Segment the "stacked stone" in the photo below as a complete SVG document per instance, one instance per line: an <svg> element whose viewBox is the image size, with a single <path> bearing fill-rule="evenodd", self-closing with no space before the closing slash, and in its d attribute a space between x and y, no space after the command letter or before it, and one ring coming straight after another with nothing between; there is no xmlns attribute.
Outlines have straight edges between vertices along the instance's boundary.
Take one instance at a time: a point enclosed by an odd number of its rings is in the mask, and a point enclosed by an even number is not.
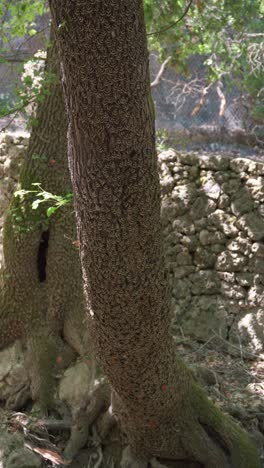
<svg viewBox="0 0 264 468"><path fill-rule="evenodd" d="M175 328L194 338L204 341L210 339L214 333L235 341L247 341L256 348L262 348L264 341L263 335L264 317L264 164L259 161L222 154L178 153L171 149L159 154L159 164L162 198L162 222L164 237L166 262L169 272L172 290L172 306L175 318L174 323ZM0 266L2 261L2 231L5 211L8 207L13 192L17 187L19 173L28 143L28 134L17 135L5 134L0 139Z"/></svg>
<svg viewBox="0 0 264 468"><path fill-rule="evenodd" d="M0 134L0 266L2 262L2 243L3 235L4 213L8 207L13 193L17 186L20 170L24 157L26 148L28 144L28 135L24 133L20 135Z"/></svg>
<svg viewBox="0 0 264 468"><path fill-rule="evenodd" d="M264 164L258 161L220 154L202 154L190 153L180 154L170 149L159 154L159 163L162 197L162 224L164 233L165 253L172 289L172 305L175 316L175 327L194 338L205 341L209 339L215 334L227 339L251 343L253 347L261 349L264 343L263 335L264 315Z"/></svg>

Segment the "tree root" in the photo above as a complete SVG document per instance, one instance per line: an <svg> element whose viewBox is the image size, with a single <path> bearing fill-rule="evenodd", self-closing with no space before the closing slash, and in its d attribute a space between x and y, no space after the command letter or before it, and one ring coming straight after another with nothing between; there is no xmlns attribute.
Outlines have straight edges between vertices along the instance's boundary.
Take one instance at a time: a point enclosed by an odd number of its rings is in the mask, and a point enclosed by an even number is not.
<svg viewBox="0 0 264 468"><path fill-rule="evenodd" d="M148 460L141 458L143 459L138 458L132 451L129 445L123 450L121 464L121 468L147 468L148 466Z"/></svg>
<svg viewBox="0 0 264 468"><path fill-rule="evenodd" d="M111 393L109 384L105 381L103 381L97 385L90 395L87 407L79 409L76 414L74 423L71 429L71 435L64 452L65 459L73 459L79 451L86 444L89 439L89 429L102 412L106 412L110 405ZM92 442L99 443L99 439L95 440L95 433Z"/></svg>
<svg viewBox="0 0 264 468"><path fill-rule="evenodd" d="M178 395L178 400L172 403L170 410L157 417L156 424L148 425L149 420L144 418L144 414L131 411L127 412L124 406L121 411L117 408L128 435L128 442L131 447L131 454L142 457L139 463L139 467L144 467L145 457L150 461L154 456L161 464L165 460L172 463L167 466L174 466L202 468L260 468L260 461L257 449L247 433L240 428L230 417L224 414L208 400L200 387L194 382L190 382L190 388L182 395ZM122 467L127 468L137 466L130 456L124 457L128 452L124 452L123 456ZM133 430L129 431L132 426ZM168 397L170 396L168 389Z"/></svg>
<svg viewBox="0 0 264 468"><path fill-rule="evenodd" d="M157 459L153 458L149 461L145 459L141 459L135 456L132 451L129 445L123 450L121 464L121 468L149 468L147 467L156 468L166 468L168 467L164 465L160 463L159 463Z"/></svg>
<svg viewBox="0 0 264 468"><path fill-rule="evenodd" d="M213 459L213 464L214 468L249 468L260 468L260 460L255 445L248 434L243 430L230 417L223 414L210 402L204 399L200 389L195 388L193 406L199 409L197 411L198 416L197 418L201 440L200 449L200 462L204 463L205 468L211 468Z"/></svg>

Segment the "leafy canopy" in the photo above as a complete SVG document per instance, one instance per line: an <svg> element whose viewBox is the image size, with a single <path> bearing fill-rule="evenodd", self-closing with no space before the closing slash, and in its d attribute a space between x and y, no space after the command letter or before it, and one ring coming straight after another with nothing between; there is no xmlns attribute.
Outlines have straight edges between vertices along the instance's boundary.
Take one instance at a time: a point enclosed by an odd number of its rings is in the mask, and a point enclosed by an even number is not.
<svg viewBox="0 0 264 468"><path fill-rule="evenodd" d="M257 102L263 93L264 67L263 63L264 49L264 0L144 0L145 19L150 49L158 51L162 60L171 55L172 59L171 64L177 67L178 72L189 74L188 60L192 55L197 54L203 57L208 69L208 83L228 76L239 85L243 91L250 93ZM26 42L33 36L41 33L36 25L38 17L47 12L47 2L43 0L0 0L0 61L9 61L22 50ZM29 92L23 91L24 97L21 101L20 89L16 91L17 98L13 99L12 106L6 104L7 99L0 96L0 116L10 113L16 108L22 109L25 100L25 94L31 102L32 86L28 79L28 83L23 83L24 88L28 84ZM32 100L37 99L38 90L34 90ZM16 48L15 43L20 37L20 45Z"/></svg>

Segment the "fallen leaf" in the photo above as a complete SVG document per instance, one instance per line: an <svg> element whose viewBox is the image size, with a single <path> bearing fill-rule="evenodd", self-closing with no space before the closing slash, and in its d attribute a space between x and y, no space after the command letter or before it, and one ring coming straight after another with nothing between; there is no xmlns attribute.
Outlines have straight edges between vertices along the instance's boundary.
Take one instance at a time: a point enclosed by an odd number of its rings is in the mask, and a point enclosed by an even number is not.
<svg viewBox="0 0 264 468"><path fill-rule="evenodd" d="M42 456L43 458L48 460L58 465L62 464L63 465L70 465L72 460L67 460L62 458L60 454L54 451L49 450L47 449L43 449L38 447L34 447L27 443L25 443L25 446L36 453Z"/></svg>
<svg viewBox="0 0 264 468"><path fill-rule="evenodd" d="M74 245L76 247L80 247L80 241L78 240L74 241L73 240L72 245Z"/></svg>

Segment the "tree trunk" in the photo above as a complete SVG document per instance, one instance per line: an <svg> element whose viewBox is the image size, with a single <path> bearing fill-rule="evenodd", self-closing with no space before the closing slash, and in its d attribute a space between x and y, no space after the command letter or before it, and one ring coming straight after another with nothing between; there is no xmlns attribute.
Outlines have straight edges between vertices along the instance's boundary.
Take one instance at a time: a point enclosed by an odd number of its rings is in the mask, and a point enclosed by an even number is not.
<svg viewBox="0 0 264 468"><path fill-rule="evenodd" d="M115 412L128 436L133 453L148 458L192 460L207 468L259 468L258 457L254 447L244 432L210 403L204 393L195 383L190 372L176 354L173 339L170 333L170 315L168 282L165 274L160 219L160 196L155 145L154 111L150 93L148 59L142 0L49 0L56 29L56 37L62 62L67 112L69 121L68 146L71 175L74 189L85 292L97 354L114 390Z"/></svg>
<svg viewBox="0 0 264 468"><path fill-rule="evenodd" d="M52 375L56 370L56 366L64 366L59 357L63 345L62 338L68 340L69 344L80 354L89 354L88 333L83 331L84 305L81 272L78 250L76 246L76 235L75 218L72 206L65 206L49 219L46 214L47 207L33 211L31 207L32 200L27 195L24 200L13 197L4 225L4 266L2 274L0 297L0 348L4 347L17 338L26 337L30 345L30 370L32 374L33 396L40 399L43 405L49 404L52 394ZM20 179L21 190L33 190L32 183L39 182L45 190L58 195L64 195L72 191L67 161L67 126L65 109L60 81L59 65L55 45L48 49L46 72L53 79L47 94L38 106L36 118L38 122L32 129L29 145Z"/></svg>

